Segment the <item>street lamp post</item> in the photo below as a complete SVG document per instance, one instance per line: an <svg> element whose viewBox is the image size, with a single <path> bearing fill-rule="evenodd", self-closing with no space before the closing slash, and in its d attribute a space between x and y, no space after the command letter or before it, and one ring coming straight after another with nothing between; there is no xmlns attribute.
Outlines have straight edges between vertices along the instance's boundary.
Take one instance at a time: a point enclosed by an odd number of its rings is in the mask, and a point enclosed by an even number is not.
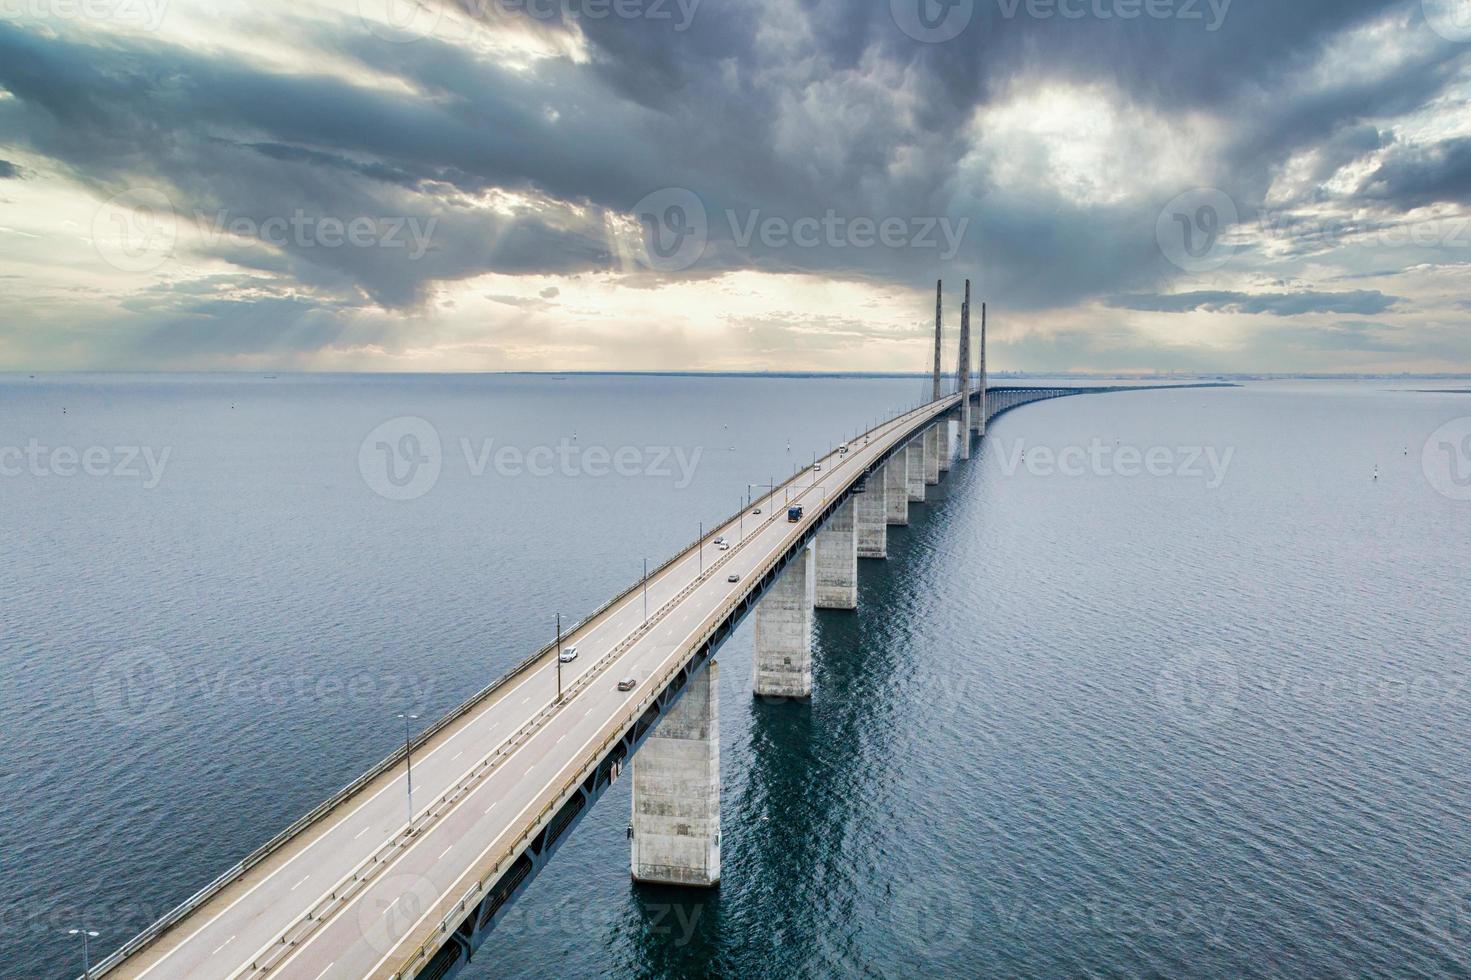
<svg viewBox="0 0 1471 980"><path fill-rule="evenodd" d="M561 703L562 699L562 672L561 668L562 664L561 654L562 650L561 646L562 632L560 626L560 613L556 614L556 666L557 688L556 703Z"/></svg>
<svg viewBox="0 0 1471 980"><path fill-rule="evenodd" d="M74 936L78 935L82 936L84 957L84 969L83 980L90 980L91 975L90 970L90 959L89 944L90 938L98 938L100 934L96 931L75 928L68 930L67 934Z"/></svg>
<svg viewBox="0 0 1471 980"><path fill-rule="evenodd" d="M413 821L412 786L412 770L410 729L412 721L417 720L419 716L415 714L403 713L397 716L405 721L406 784L407 788L408 814L408 822L411 829Z"/></svg>
<svg viewBox="0 0 1471 980"><path fill-rule="evenodd" d="M698 553L698 575L703 577L703 522L699 522L699 539L697 547Z"/></svg>
<svg viewBox="0 0 1471 980"><path fill-rule="evenodd" d="M648 560L644 557L643 564L643 601L644 623L647 627L648 619Z"/></svg>

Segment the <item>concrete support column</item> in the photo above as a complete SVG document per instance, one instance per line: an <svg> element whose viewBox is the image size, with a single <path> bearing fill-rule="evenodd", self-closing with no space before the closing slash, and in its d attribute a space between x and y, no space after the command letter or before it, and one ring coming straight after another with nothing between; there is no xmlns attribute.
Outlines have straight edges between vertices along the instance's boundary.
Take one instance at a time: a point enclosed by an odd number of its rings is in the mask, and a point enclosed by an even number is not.
<svg viewBox="0 0 1471 980"><path fill-rule="evenodd" d="M840 505L817 535L815 542L815 561L816 573L815 604L817 608L845 610L856 609L858 604L857 562L858 554L858 541L854 498L850 498Z"/></svg>
<svg viewBox="0 0 1471 980"><path fill-rule="evenodd" d="M939 455L938 453L939 475L949 472L952 466L953 453L951 423L949 419L945 418L937 424Z"/></svg>
<svg viewBox="0 0 1471 980"><path fill-rule="evenodd" d="M898 450L883 467L883 479L886 497L886 523L890 525L903 526L909 523L908 513L909 495L907 469L907 450Z"/></svg>
<svg viewBox="0 0 1471 980"><path fill-rule="evenodd" d="M887 558L887 529L888 519L887 496L888 487L886 475L888 467L884 466L870 476L866 485L866 493L855 495L855 518L857 525L857 553L859 558L882 559Z"/></svg>
<svg viewBox="0 0 1471 980"><path fill-rule="evenodd" d="M940 460L942 453L941 430L942 423L936 423L926 430L924 437L924 481L927 486L939 485L940 479L941 465Z"/></svg>
<svg viewBox="0 0 1471 980"><path fill-rule="evenodd" d="M922 434L911 441L904 451L908 484L908 497L911 502L923 502L925 498L925 456L923 444L925 438Z"/></svg>
<svg viewBox="0 0 1471 980"><path fill-rule="evenodd" d="M754 645L755 651L754 693L758 696L810 698L812 693L812 630L815 595L815 559L813 550L809 545L790 563L762 598L755 611Z"/></svg>
<svg viewBox="0 0 1471 980"><path fill-rule="evenodd" d="M713 660L691 680L677 702L648 737L633 760L631 839L631 868L634 881L671 885L714 887L720 880L720 790L717 683L719 667Z"/></svg>

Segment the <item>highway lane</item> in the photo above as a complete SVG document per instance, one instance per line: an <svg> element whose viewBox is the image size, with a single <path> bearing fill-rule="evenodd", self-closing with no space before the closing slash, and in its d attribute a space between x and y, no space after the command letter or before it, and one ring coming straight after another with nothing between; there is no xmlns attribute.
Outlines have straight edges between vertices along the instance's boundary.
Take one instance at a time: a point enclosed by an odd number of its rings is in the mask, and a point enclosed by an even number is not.
<svg viewBox="0 0 1471 980"><path fill-rule="evenodd" d="M512 851L526 822L542 810L547 794L581 774L588 761L581 758L627 724L636 692L617 692L616 678L632 672L645 683L682 659L742 587L725 581L732 570L746 580L783 552L804 528L784 521L766 523L743 543L725 566L710 573L705 584L680 604L680 616L667 618L619 659L617 671L611 671L585 696L597 702L585 709L581 700L547 724L517 756L516 765L504 767L474 791L449 818L425 834L380 881L369 887L339 916L280 963L295 977L356 977L386 975L399 966L393 957L401 939L426 926L436 927L438 911L426 900L443 896L459 897L474 886L473 868L491 853ZM833 492L884 449L871 441L869 450L856 449L845 462L835 454L823 460L825 471L814 488L804 488L798 499L814 510L828 492ZM411 949L397 951L400 962Z"/></svg>
<svg viewBox="0 0 1471 980"><path fill-rule="evenodd" d="M203 907L159 943L123 964L114 975L161 978L249 976L251 962L274 964L273 976L365 976L417 925L402 910L427 905L455 888L477 858L513 844L525 822L588 745L596 745L648 691L616 692L616 680L633 672L644 682L682 656L713 615L802 527L786 523L783 485L764 498L759 520L747 514L710 533L741 541L729 552L705 545L705 581L683 598L703 562L694 550L649 579L648 607L654 622L642 637L644 593L638 589L563 640L579 649L579 659L563 668L564 688L590 683L554 712L555 662L551 656L479 704L464 722L423 748L414 761L415 834L410 837L402 772L383 779L321 821L322 830L273 867ZM825 486L831 492L885 449L909 415L870 433L870 446L855 445L846 459L830 454L817 481L805 470L795 478L811 516ZM328 898L361 867L383 866L347 903ZM432 821L424 813L459 785L466 790ZM625 650L592 681L598 662L621 647ZM738 586L724 580L733 570L743 578ZM313 909L326 923L304 920ZM388 934L396 922L404 926L404 934ZM294 948L280 942L284 935L298 942Z"/></svg>

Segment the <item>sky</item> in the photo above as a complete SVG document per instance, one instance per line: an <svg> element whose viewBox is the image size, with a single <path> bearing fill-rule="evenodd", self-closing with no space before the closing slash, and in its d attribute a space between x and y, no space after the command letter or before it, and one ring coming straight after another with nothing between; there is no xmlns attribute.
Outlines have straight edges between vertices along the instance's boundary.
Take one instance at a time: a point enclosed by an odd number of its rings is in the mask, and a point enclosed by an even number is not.
<svg viewBox="0 0 1471 980"><path fill-rule="evenodd" d="M943 278L945 329L955 336L964 281L987 308L992 371L1471 372L1471 0L182 0L0 0L0 370L263 370L424 371L590 370L925 371L930 354L936 281Z"/></svg>

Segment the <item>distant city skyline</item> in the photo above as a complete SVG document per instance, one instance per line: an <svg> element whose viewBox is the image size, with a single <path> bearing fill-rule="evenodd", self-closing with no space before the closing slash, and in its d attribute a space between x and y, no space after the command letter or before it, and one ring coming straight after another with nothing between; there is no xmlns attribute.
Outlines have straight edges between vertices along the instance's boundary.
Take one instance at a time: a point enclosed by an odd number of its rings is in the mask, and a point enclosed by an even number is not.
<svg viewBox="0 0 1471 980"><path fill-rule="evenodd" d="M1315 374L1471 372L1471 4L1464 0L1225 0L1132 4L1125 0L897 0L868 4L781 4L773 0L323 0L314 4L185 0L25 0L0 11L0 370L729 371L924 372L931 349L934 280L946 280L946 327L955 337L964 279L991 309L991 371Z"/></svg>

